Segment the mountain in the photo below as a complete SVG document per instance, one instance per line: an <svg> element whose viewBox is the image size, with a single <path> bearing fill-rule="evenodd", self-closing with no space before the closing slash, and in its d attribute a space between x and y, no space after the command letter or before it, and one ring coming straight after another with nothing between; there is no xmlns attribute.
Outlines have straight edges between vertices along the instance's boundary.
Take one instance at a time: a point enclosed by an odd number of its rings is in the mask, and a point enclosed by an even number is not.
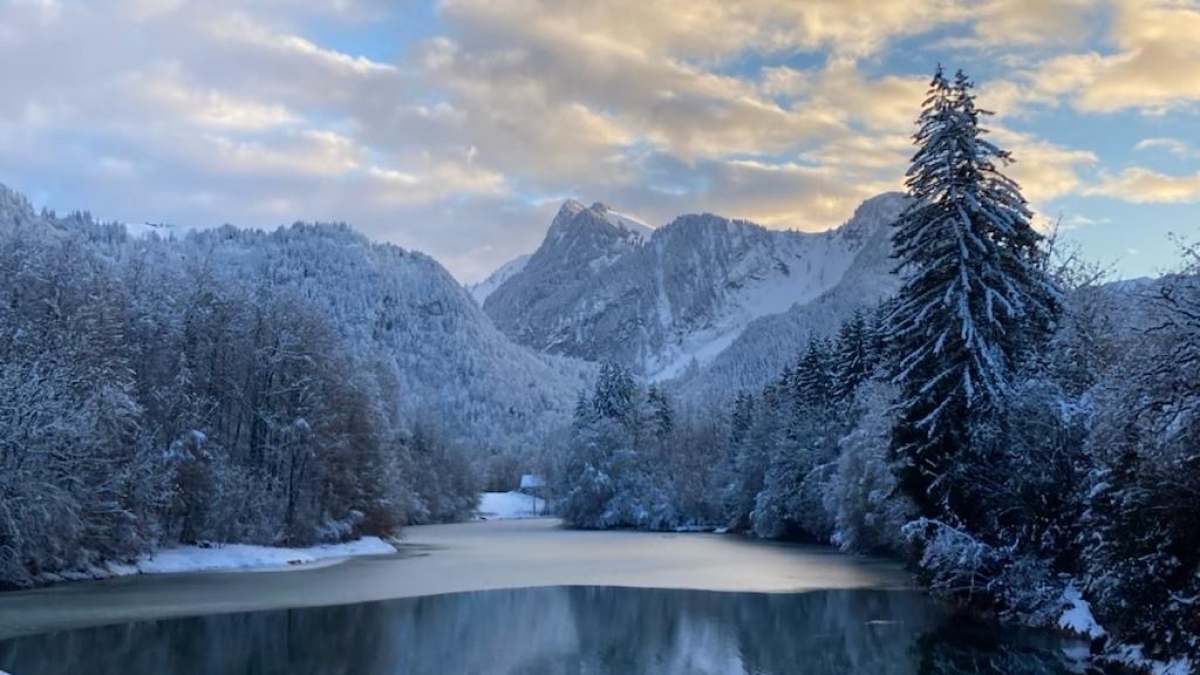
<svg viewBox="0 0 1200 675"><path fill-rule="evenodd" d="M855 236L860 242L851 263L836 283L812 300L797 304L784 312L760 317L748 324L732 343L712 360L689 371L672 383L672 388L685 402L701 407L725 402L741 391L756 391L777 377L784 367L792 364L812 337L830 337L858 308L870 308L899 291L900 282L891 253L889 224L897 218L906 205L905 196L895 193L888 193L868 200L858 208L848 223L840 229L844 236Z"/></svg>
<svg viewBox="0 0 1200 675"><path fill-rule="evenodd" d="M531 254L522 254L502 266L482 281L474 284L468 285L467 290L481 307L486 300L497 288L511 277L523 270L529 261Z"/></svg>
<svg viewBox="0 0 1200 675"><path fill-rule="evenodd" d="M649 228L614 216L606 206L597 203L588 208L576 200L567 200L556 215L542 245L530 257L520 270L509 276L484 298L483 308L508 335L523 343L540 347L541 321L553 315L563 293L598 274L628 253L640 247L649 233ZM536 315L528 313L535 309Z"/></svg>
<svg viewBox="0 0 1200 675"><path fill-rule="evenodd" d="M62 218L34 212L24 197L0 185L0 229L21 227L27 241L46 234L76 237L119 269L128 264L131 276L141 264L214 275L223 282L248 292L264 287L296 297L323 314L358 355L358 367L377 369L398 381L400 397L395 406L406 420L434 425L454 439L470 445L528 445L569 418L573 400L593 371L589 365L535 352L514 343L497 330L468 293L441 265L428 256L389 244L372 242L345 225L300 223L268 232L226 226L162 236L147 235L142 228L97 224L85 213Z"/></svg>
<svg viewBox="0 0 1200 675"><path fill-rule="evenodd" d="M626 226L602 203L587 207L574 200L564 203L544 241L523 269L507 278L484 302L484 309L499 328L515 340L541 352L575 357L590 361L615 360L654 380L676 379L717 358L756 320L789 311L794 305L812 302L838 285L859 256L903 207L903 196L891 193L866 201L845 226L823 233L770 230L752 223L708 214L683 216L650 233Z"/></svg>

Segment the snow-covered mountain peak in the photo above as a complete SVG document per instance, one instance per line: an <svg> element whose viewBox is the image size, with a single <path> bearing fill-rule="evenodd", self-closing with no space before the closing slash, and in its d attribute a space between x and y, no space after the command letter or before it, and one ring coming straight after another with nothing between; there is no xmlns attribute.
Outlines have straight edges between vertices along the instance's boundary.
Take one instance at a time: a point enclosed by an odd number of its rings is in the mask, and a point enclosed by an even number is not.
<svg viewBox="0 0 1200 675"><path fill-rule="evenodd" d="M556 221L563 218L570 218L587 208L583 203L573 198L568 198L562 204L555 218Z"/></svg>
<svg viewBox="0 0 1200 675"><path fill-rule="evenodd" d="M628 231L638 235L643 239L649 239L655 230L642 220L626 213L620 212L601 202L597 202L589 208L601 215L611 224L620 229Z"/></svg>
<svg viewBox="0 0 1200 675"><path fill-rule="evenodd" d="M624 240L629 243L635 243L649 238L654 230L637 218L614 210L605 204L597 202L588 207L574 199L568 199L563 203L553 221L542 246L581 237L597 240Z"/></svg>
<svg viewBox="0 0 1200 675"><path fill-rule="evenodd" d="M848 221L833 232L849 245L852 250L859 248L877 232L894 222L908 205L908 197L901 192L886 192L868 199L858 206Z"/></svg>
<svg viewBox="0 0 1200 675"><path fill-rule="evenodd" d="M642 223L599 202L583 209L577 201L565 203L544 242L522 271L508 278L487 300L483 308L500 329L518 341L540 351L596 361L611 359L626 364L652 380L677 378L693 364L703 366L732 344L749 324L764 316L786 313L795 305L811 302L839 283L861 254L886 237L886 227L904 208L904 197L896 193L869 199L843 227L822 234L777 230L709 213L684 215L655 230L637 228Z"/></svg>

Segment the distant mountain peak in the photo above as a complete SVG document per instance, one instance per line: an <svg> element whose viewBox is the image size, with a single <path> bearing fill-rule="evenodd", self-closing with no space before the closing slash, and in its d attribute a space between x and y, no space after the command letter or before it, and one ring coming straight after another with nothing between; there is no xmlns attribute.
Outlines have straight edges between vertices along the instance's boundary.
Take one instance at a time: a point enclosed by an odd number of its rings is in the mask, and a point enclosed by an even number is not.
<svg viewBox="0 0 1200 675"><path fill-rule="evenodd" d="M648 238L654 230L636 217L615 210L601 202L596 202L589 206L584 206L582 202L572 198L564 201L553 221L543 246L588 233L595 234L607 239L633 239L640 241Z"/></svg>
<svg viewBox="0 0 1200 675"><path fill-rule="evenodd" d="M468 290L480 306L486 301L487 297L509 278L522 271L527 264L531 256L529 253L520 255L506 263L492 273L483 281L466 286Z"/></svg>
<svg viewBox="0 0 1200 675"><path fill-rule="evenodd" d="M590 209L601 215L611 224L621 229L634 233L647 240L653 233L654 229L642 220L634 216L614 209L610 206L601 202L595 202Z"/></svg>
<svg viewBox="0 0 1200 675"><path fill-rule="evenodd" d="M656 230L600 201L586 207L574 199L564 203L545 241L523 269L507 278L484 302L484 309L500 329L519 342L540 351L592 361L617 360L651 379L673 379L694 363L701 368L730 346L750 323L762 317L786 313L795 305L811 302L839 284L862 255L886 249L886 227L904 207L904 196L892 193L868 199L846 224L825 234L769 229L744 220L732 220L712 213L682 215Z"/></svg>
<svg viewBox="0 0 1200 675"><path fill-rule="evenodd" d="M838 236L853 250L860 248L890 225L907 206L909 197L899 192L887 192L869 198L861 203L847 221L839 227L830 231L831 236Z"/></svg>
<svg viewBox="0 0 1200 675"><path fill-rule="evenodd" d="M559 210L556 219L566 217L568 218L588 208L581 202L573 198L569 198L564 201Z"/></svg>

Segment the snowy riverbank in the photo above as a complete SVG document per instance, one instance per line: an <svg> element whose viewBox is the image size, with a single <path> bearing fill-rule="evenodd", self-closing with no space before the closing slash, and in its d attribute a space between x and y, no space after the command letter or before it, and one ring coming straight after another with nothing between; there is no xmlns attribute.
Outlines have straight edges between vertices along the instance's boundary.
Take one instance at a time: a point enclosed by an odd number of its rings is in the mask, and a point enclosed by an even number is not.
<svg viewBox="0 0 1200 675"><path fill-rule="evenodd" d="M331 563L360 556L395 554L396 548L378 537L365 537L355 541L302 548L289 548L242 544L216 544L208 546L181 546L166 548L141 557L131 564L114 563L68 573L43 575L42 581L49 583L65 581L112 578L140 574L157 574L214 571L291 569L300 566L312 566L318 563Z"/></svg>

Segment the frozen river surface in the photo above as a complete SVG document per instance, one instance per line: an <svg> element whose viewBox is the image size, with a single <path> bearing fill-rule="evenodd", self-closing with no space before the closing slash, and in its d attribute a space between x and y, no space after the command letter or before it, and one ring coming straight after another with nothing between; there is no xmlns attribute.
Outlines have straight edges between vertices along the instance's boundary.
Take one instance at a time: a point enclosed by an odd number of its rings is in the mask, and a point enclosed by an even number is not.
<svg viewBox="0 0 1200 675"><path fill-rule="evenodd" d="M143 576L0 595L0 669L19 675L191 675L233 673L248 675L351 673L368 675L612 673L815 674L1068 673L1063 644L1052 638L970 625L909 588L907 576L892 562L841 555L823 548L768 543L721 535L567 531L544 519L410 528L401 553L308 570Z"/></svg>

